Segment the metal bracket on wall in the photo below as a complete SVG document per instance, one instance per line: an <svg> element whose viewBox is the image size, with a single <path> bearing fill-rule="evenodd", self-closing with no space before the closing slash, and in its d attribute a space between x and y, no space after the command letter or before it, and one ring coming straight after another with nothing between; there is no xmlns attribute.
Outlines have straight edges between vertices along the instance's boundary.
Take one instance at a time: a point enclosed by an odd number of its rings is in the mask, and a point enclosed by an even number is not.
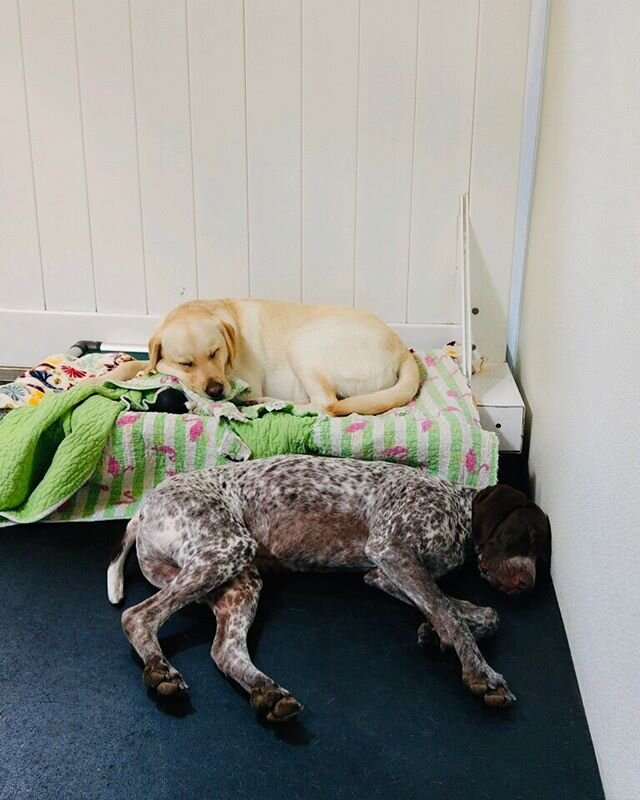
<svg viewBox="0 0 640 800"><path fill-rule="evenodd" d="M145 358L148 356L148 350L144 345L130 343L108 342L93 340L78 340L66 350L66 354L76 358L88 353L112 353L125 352L137 357L139 355Z"/></svg>

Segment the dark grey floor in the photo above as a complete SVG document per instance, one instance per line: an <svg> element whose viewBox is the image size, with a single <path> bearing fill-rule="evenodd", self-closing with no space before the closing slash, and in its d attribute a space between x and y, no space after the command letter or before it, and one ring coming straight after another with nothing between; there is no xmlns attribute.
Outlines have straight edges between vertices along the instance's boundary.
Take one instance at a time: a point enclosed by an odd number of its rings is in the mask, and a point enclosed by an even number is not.
<svg viewBox="0 0 640 800"><path fill-rule="evenodd" d="M357 575L288 576L268 585L264 592L252 644L257 662L307 705L297 724L279 730L257 724L244 696L220 675L208 656L215 623L206 608L192 607L175 616L161 632L165 649L190 684L190 703L172 710L157 705L143 689L140 667L120 629L120 612L109 605L105 594L105 569L112 541L123 524L38 525L0 530L0 671L3 689L0 707L0 800L105 800L113 798L168 800L255 798L343 799L498 800L593 800L603 797L588 731L553 590L548 583L520 603L497 594L472 574L462 573L446 583L451 592L484 603L492 601L503 619L497 638L482 647L491 664L506 675L519 703L507 712L490 711L464 689L454 655L422 651L415 645L418 612L364 585ZM127 567L126 604L139 601L153 591L140 575L134 557Z"/></svg>

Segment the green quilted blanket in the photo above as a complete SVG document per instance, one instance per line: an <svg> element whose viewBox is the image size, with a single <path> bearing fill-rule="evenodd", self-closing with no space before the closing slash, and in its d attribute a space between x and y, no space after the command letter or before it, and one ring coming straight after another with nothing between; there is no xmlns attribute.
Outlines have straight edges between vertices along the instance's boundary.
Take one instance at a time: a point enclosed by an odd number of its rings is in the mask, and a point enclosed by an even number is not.
<svg viewBox="0 0 640 800"><path fill-rule="evenodd" d="M240 408L230 401L215 402L188 391L172 376L155 376L119 385L109 384L99 387L81 384L65 392L46 395L38 405L13 409L0 424L0 518L8 522L29 522L45 518L52 521L87 519L131 518L144 494L171 474L242 460L292 452L400 461L462 484L481 488L496 482L498 451L497 435L482 430L468 387L456 363L442 350L415 355L421 371L421 390L408 406L373 417L354 415L342 418L319 415L282 402ZM161 389L173 385L185 391L189 413L181 415L146 411ZM247 387L238 383L234 389L239 395Z"/></svg>

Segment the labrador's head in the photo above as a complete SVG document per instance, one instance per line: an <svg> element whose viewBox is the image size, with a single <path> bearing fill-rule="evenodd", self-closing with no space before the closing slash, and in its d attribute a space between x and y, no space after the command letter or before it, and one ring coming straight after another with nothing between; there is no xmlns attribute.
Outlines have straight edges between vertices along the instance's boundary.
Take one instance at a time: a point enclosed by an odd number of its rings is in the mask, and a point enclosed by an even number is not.
<svg viewBox="0 0 640 800"><path fill-rule="evenodd" d="M207 395L217 401L231 392L226 370L232 366L236 352L237 332L235 320L223 303L200 301L191 301L180 306L168 314L159 324L149 342L150 369L177 377L193 390Z"/></svg>
<svg viewBox="0 0 640 800"><path fill-rule="evenodd" d="M536 574L541 568L548 568L551 552L551 533L548 519L542 509L530 500L524 493L504 484L498 484L482 490L474 497L472 509L472 522L473 536L481 575L495 587L510 595L518 595L533 589L536 579Z"/></svg>

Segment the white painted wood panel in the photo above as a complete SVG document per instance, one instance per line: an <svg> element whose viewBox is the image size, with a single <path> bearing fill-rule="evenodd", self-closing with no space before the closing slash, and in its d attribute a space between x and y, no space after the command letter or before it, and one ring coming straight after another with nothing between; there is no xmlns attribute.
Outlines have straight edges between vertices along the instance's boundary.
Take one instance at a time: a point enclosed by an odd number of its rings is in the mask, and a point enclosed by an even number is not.
<svg viewBox="0 0 640 800"><path fill-rule="evenodd" d="M302 299L306 302L353 305L354 295L355 206L356 186L358 92L359 0L302 0L302 166L303 179L302 250Z"/></svg>
<svg viewBox="0 0 640 800"><path fill-rule="evenodd" d="M97 311L109 313L116 312L138 314L147 311L136 134L129 10L129 0L75 0L75 12L88 193L92 237Z"/></svg>
<svg viewBox="0 0 640 800"><path fill-rule="evenodd" d="M416 108L409 268L408 321L430 320L436 322L450 322L460 318L460 276L456 269L456 250L457 222L460 197L468 189L473 113L478 5L467 0L421 0L418 47Z"/></svg>
<svg viewBox="0 0 640 800"><path fill-rule="evenodd" d="M519 168L530 12L530 3L526 0L514 3L503 0L480 0L479 38L470 191L470 222L471 303L480 312L472 317L474 340L480 344L483 354L493 361L505 360L507 322L514 241Z"/></svg>
<svg viewBox="0 0 640 800"><path fill-rule="evenodd" d="M0 0L0 31L2 31L0 51L0 295L0 306L12 308L44 308L44 294L42 284L37 221L22 56L18 7L15 0Z"/></svg>
<svg viewBox="0 0 640 800"><path fill-rule="evenodd" d="M72 0L20 0L21 25L32 148L46 304L47 309L86 311L95 310L95 295L79 91L75 31Z"/></svg>
<svg viewBox="0 0 640 800"><path fill-rule="evenodd" d="M385 0L368 0L361 5L357 210L356 219L355 304L375 311L388 321L406 321L406 308L411 209L411 186L415 101L418 0L399 0L391 4Z"/></svg>
<svg viewBox="0 0 640 800"><path fill-rule="evenodd" d="M252 297L300 301L301 295L301 74L300 33L301 15L300 0L245 0L248 185L249 220L250 290Z"/></svg>
<svg viewBox="0 0 640 800"><path fill-rule="evenodd" d="M248 296L249 288L244 61L244 17L242 0L187 0L188 22L196 232L200 297Z"/></svg>
<svg viewBox="0 0 640 800"><path fill-rule="evenodd" d="M149 313L162 313L181 302L198 296L195 242L186 10L185 3L174 0L131 0L132 39L143 223Z"/></svg>
<svg viewBox="0 0 640 800"><path fill-rule="evenodd" d="M437 335L460 327L460 307L456 261L456 223L460 193L469 191L471 215L471 263L475 337L483 353L497 360L503 356L514 236L530 1L497 0L108 0L0 0L2 115L0 213L0 324L15 322L11 309L45 308L53 310L33 317L44 338L5 346L18 355L47 341L76 323L80 339L107 320L109 337L122 338L112 327L152 318L189 297L237 295L352 304L369 307L391 322Z"/></svg>

